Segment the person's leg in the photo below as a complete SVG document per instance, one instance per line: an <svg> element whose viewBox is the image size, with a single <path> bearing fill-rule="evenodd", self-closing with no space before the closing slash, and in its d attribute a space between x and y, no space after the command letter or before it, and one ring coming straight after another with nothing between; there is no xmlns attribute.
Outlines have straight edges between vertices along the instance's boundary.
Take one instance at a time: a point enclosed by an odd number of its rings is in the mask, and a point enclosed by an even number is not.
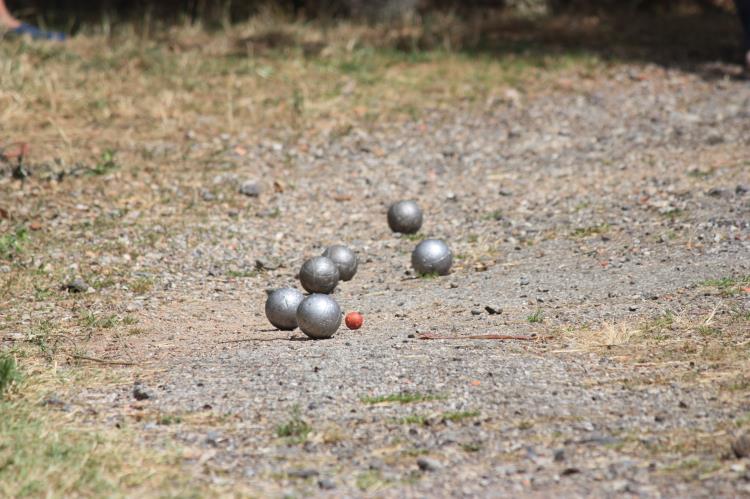
<svg viewBox="0 0 750 499"><path fill-rule="evenodd" d="M5 31L14 35L21 36L29 36L35 39L59 41L63 41L67 37L62 33L54 32L42 30L34 26L22 22L15 18L10 12L4 0L0 0L0 32Z"/></svg>
<svg viewBox="0 0 750 499"><path fill-rule="evenodd" d="M4 0L0 0L0 26L1 26L7 29L16 29L22 24L19 20L12 16L7 7Z"/></svg>
<svg viewBox="0 0 750 499"><path fill-rule="evenodd" d="M750 0L734 0L738 15L739 15L743 30L743 48L745 52L745 63L750 69Z"/></svg>

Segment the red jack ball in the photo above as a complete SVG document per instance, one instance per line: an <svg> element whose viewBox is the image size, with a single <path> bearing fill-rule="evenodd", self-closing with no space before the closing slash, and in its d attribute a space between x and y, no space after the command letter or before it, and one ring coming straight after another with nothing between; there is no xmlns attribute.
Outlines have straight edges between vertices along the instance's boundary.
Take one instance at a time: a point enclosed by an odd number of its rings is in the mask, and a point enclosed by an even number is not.
<svg viewBox="0 0 750 499"><path fill-rule="evenodd" d="M352 330L358 329L362 326L364 321L363 317L360 313L356 312L351 312L346 315L345 319L345 323L348 328Z"/></svg>

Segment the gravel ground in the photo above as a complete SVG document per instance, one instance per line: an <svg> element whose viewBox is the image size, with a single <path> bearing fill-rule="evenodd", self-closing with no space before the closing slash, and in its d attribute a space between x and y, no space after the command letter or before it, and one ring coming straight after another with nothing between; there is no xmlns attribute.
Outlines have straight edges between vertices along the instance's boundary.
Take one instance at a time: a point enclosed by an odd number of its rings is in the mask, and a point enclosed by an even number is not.
<svg viewBox="0 0 750 499"><path fill-rule="evenodd" d="M216 138L192 137L184 157L223 150L205 170L177 170L172 178L174 198L190 203L190 216L162 209L130 211L122 221L122 244L132 241L131 221L161 236L132 262L132 272L156 283L151 291L120 302L120 312L138 317L140 334L105 336L93 344L92 356L132 360L142 367L121 369L127 381L120 386L91 388L74 395L70 403L96 411L109 425L130 423L153 446L183 445L186 468L212 481L264 495L545 497L552 496L718 497L750 495L750 461L733 456L730 442L750 425L748 278L750 272L750 85L732 78L706 79L695 74L645 65L613 67L607 75L534 95L512 92L487 102L482 114L436 108L420 120L300 139L229 134ZM292 284L301 262L333 243L348 244L360 254L360 273L333 294L345 310L362 311L366 323L360 331L340 330L331 341L308 341L299 333L275 332L262 315L266 289ZM453 274L439 278L417 278L410 272L409 255L417 240L389 232L384 214L391 201L417 199L426 214L421 236L445 238L456 256ZM481 340L466 337L490 333L528 335L532 340ZM162 143L152 146L168 162L177 145ZM134 400L132 380L143 382L144 400ZM453 339L421 340L425 332Z"/></svg>

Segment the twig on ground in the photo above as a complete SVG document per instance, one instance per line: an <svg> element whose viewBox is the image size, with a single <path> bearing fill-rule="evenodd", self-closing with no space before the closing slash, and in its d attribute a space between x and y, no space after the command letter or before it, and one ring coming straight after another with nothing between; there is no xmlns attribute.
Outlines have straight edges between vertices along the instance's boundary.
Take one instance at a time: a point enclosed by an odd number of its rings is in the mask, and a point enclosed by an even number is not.
<svg viewBox="0 0 750 499"><path fill-rule="evenodd" d="M462 340L466 339L485 340L513 340L532 341L540 338L537 336L513 335L490 334L463 336L445 336L429 333L423 333L418 336L418 339L423 340Z"/></svg>
<svg viewBox="0 0 750 499"><path fill-rule="evenodd" d="M118 361L113 361L86 356L80 355L72 355L71 358L79 360L84 360L103 364L110 365L128 366L132 366L137 365L132 362Z"/></svg>

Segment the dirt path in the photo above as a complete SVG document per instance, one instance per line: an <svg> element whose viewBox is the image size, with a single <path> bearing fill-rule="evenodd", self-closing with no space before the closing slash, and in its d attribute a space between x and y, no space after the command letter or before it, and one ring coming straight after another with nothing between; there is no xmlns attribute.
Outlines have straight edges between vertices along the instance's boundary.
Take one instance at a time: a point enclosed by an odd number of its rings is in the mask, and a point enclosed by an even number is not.
<svg viewBox="0 0 750 499"><path fill-rule="evenodd" d="M265 190L257 204L237 213L204 195L205 218L170 227L167 243L138 260L160 283L149 301L126 304L138 316L142 332L99 344L96 354L140 362L131 375L145 383L153 398L135 403L130 385L82 394L77 402L111 415L140 411L141 436L148 442L174 441L186 447L187 464L218 483L242 484L261 494L315 495L440 496L729 496L750 493L748 462L733 458L730 442L750 423L748 290L750 271L750 119L750 89L745 82L701 80L693 75L644 67L626 67L578 92L565 91L493 104L482 116L438 111L419 123L352 132L344 137L295 146L249 141L249 151L220 174L209 171L201 181L208 189L232 175L259 178ZM302 260L334 242L345 242L358 250L363 265L354 282L341 284L335 295L344 309L362 311L366 322L361 332L340 331L333 340L316 342L270 329L261 311L266 288L291 284ZM446 278L418 279L409 273L408 256L415 241L389 234L383 213L388 202L402 198L417 198L427 212L423 235L446 238L458 259L454 273ZM419 340L424 332L460 336L494 333L536 335L535 341ZM284 264L276 270L253 273L256 258ZM285 185L284 192L273 192L273 179Z"/></svg>

